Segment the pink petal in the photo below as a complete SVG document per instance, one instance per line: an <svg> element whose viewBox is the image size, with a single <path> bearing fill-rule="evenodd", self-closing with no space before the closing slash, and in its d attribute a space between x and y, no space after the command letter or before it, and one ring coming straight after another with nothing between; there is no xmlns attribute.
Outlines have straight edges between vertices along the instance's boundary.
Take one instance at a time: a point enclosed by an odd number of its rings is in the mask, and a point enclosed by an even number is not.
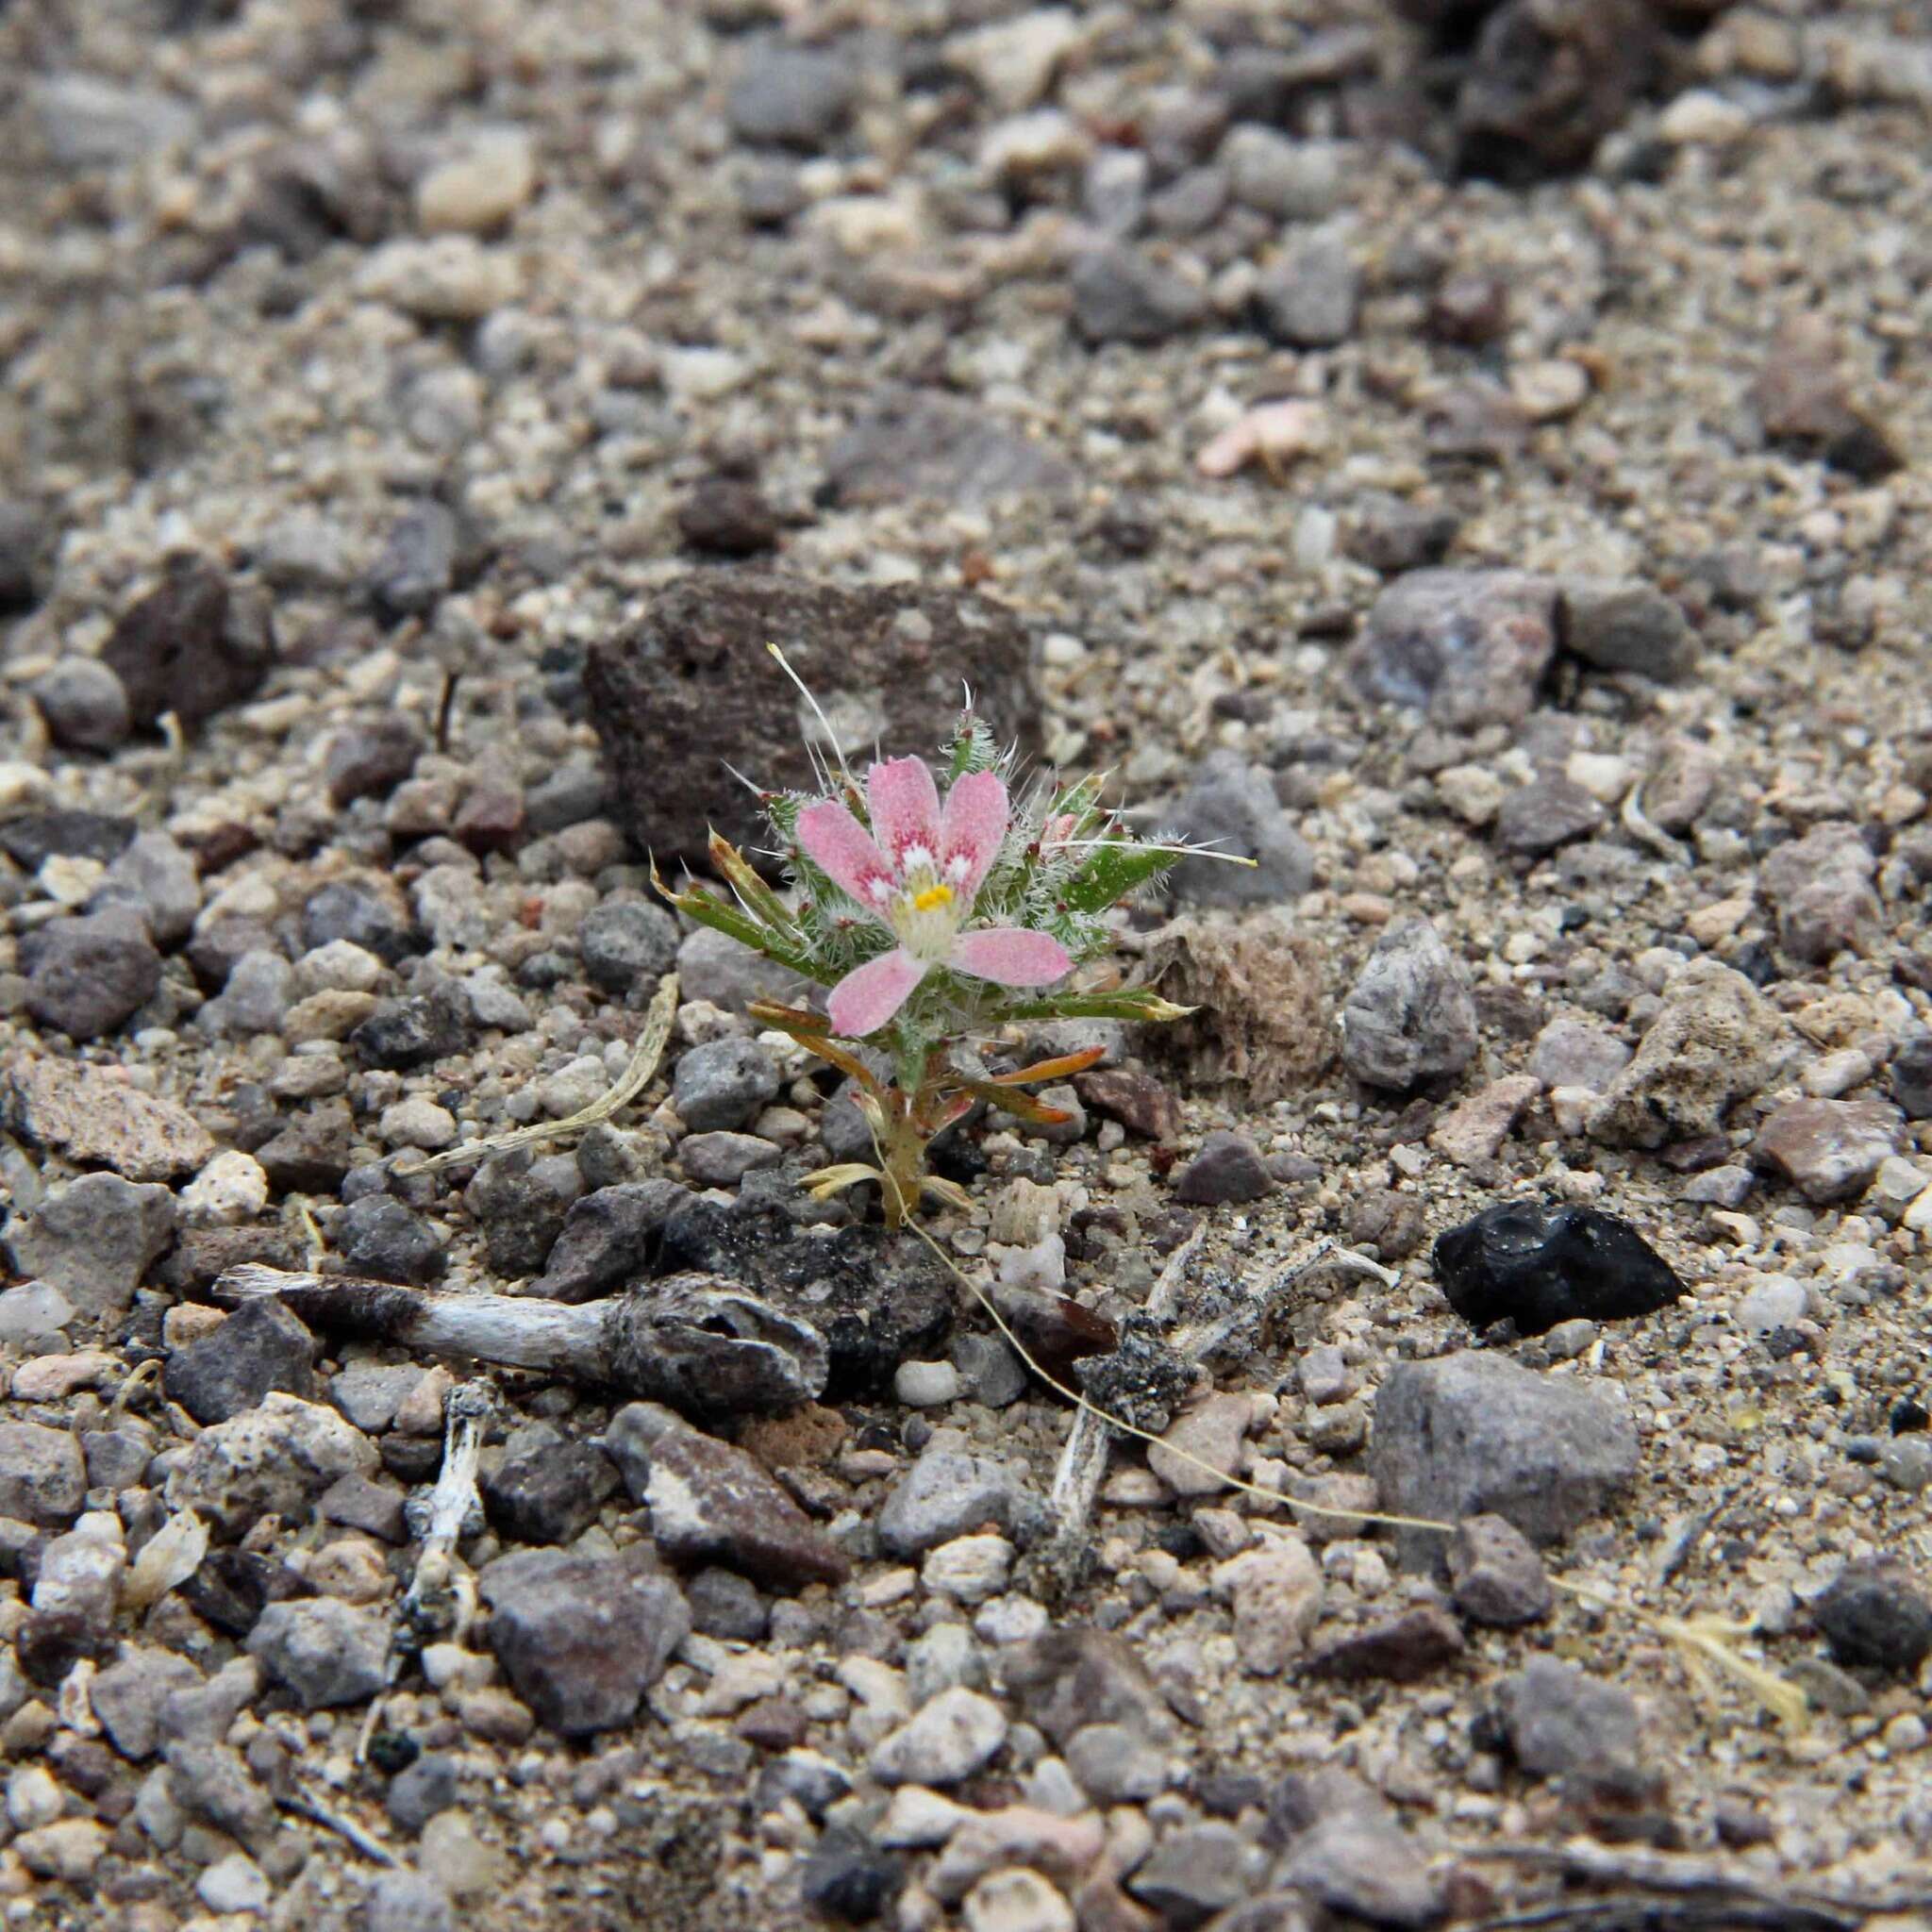
<svg viewBox="0 0 1932 1932"><path fill-rule="evenodd" d="M891 871L874 841L850 810L834 801L819 801L802 810L797 821L797 835L808 856L844 891L875 915L880 902L873 890L874 881L891 882Z"/></svg>
<svg viewBox="0 0 1932 1932"><path fill-rule="evenodd" d="M1043 985L1056 980L1071 970L1074 962L1062 944L1051 935L1021 928L994 927L962 933L955 941L948 964L957 971L999 984L1019 987Z"/></svg>
<svg viewBox="0 0 1932 1932"><path fill-rule="evenodd" d="M902 948L893 950L852 971L833 988L828 1000L829 1016L836 1033L846 1038L860 1038L888 1024L925 974L925 966Z"/></svg>
<svg viewBox="0 0 1932 1932"><path fill-rule="evenodd" d="M940 838L940 805L935 782L924 760L914 756L874 764L868 773L867 789L874 837L892 864L903 867L903 856L908 845L917 844L938 857Z"/></svg>
<svg viewBox="0 0 1932 1932"><path fill-rule="evenodd" d="M1010 818L1006 787L994 773L984 772L964 775L951 787L941 829L942 874L955 887L964 907L969 907L996 858ZM967 867L962 878L955 878L951 867L955 858L964 858Z"/></svg>

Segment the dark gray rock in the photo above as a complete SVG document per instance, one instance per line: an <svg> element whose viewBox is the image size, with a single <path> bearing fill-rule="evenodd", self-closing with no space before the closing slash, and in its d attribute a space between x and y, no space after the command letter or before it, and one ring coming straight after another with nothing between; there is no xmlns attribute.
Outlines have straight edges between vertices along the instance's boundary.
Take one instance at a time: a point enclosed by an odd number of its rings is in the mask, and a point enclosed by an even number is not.
<svg viewBox="0 0 1932 1932"><path fill-rule="evenodd" d="M604 1441L634 1500L650 1507L653 1536L659 1552L682 1564L722 1564L767 1586L798 1587L813 1582L841 1583L850 1574L846 1557L811 1523L784 1489L747 1452L700 1432L658 1404L626 1405L612 1420Z"/></svg>
<svg viewBox="0 0 1932 1932"><path fill-rule="evenodd" d="M575 938L587 977L603 990L622 996L640 987L650 991L675 964L679 943L677 923L667 909L641 900L611 900L593 908L579 924Z"/></svg>
<svg viewBox="0 0 1932 1932"><path fill-rule="evenodd" d="M1424 710L1432 723L1448 729L1470 732L1493 723L1514 727L1525 716L1557 646L1557 591L1553 580L1516 571L1432 569L1413 572L1391 584L1377 599L1345 663L1346 676L1362 698Z"/></svg>
<svg viewBox="0 0 1932 1932"><path fill-rule="evenodd" d="M1447 1564L1455 1606L1474 1623L1507 1628L1543 1619L1554 1607L1554 1591L1535 1547L1507 1521L1497 1515L1480 1515L1461 1520L1447 1548Z"/></svg>
<svg viewBox="0 0 1932 1932"><path fill-rule="evenodd" d="M690 1613L674 1582L645 1566L645 1555L635 1550L615 1557L583 1557L547 1550L516 1553L486 1567L478 1583L492 1610L487 1630L490 1645L519 1695L548 1727L569 1737L587 1735L631 1722L641 1699L690 1629Z"/></svg>
<svg viewBox="0 0 1932 1932"><path fill-rule="evenodd" d="M1641 1715L1635 1701L1623 1688L1595 1679L1575 1667L1541 1655L1504 1680L1498 1691L1498 1711L1511 1753L1520 1766L1533 1775L1556 1778L1586 1790L1630 1798L1643 1795L1655 1783L1643 1758Z"/></svg>
<svg viewBox="0 0 1932 1932"><path fill-rule="evenodd" d="M1350 556L1386 575L1397 575L1439 563L1453 543L1462 522L1457 513L1445 508L1425 508L1382 492L1369 492L1360 499L1349 522L1345 541Z"/></svg>
<svg viewBox="0 0 1932 1932"><path fill-rule="evenodd" d="M1444 1609L1435 1605L1422 1605L1394 1616L1379 1619L1324 1641L1310 1653L1303 1669L1308 1676L1350 1683L1376 1680L1408 1684L1433 1674L1460 1657L1466 1648L1459 1625Z"/></svg>
<svg viewBox="0 0 1932 1932"><path fill-rule="evenodd" d="M410 1837L418 1835L432 1817L458 1804L458 1779L457 1759L446 1752L426 1752L392 1777L383 1799L390 1821Z"/></svg>
<svg viewBox="0 0 1932 1932"><path fill-rule="evenodd" d="M391 1544L400 1544L408 1541L404 1492L392 1484L356 1474L342 1475L324 1492L317 1506L323 1521L363 1531Z"/></svg>
<svg viewBox="0 0 1932 1932"><path fill-rule="evenodd" d="M57 920L26 936L20 945L21 964L27 976L26 1011L41 1024L85 1042L117 1030L155 994L160 985L161 960L142 916L117 907L92 915Z"/></svg>
<svg viewBox="0 0 1932 1932"><path fill-rule="evenodd" d="M171 1693L201 1683L200 1672L186 1658L164 1649L132 1644L125 1645L113 1662L96 1674L89 1686L92 1707L113 1746L124 1757L137 1761L152 1756L160 1743L160 1708Z"/></svg>
<svg viewBox="0 0 1932 1932"><path fill-rule="evenodd" d="M334 1195L348 1172L355 1129L347 1101L335 1099L321 1101L293 1114L280 1131L256 1148L255 1155L275 1191Z"/></svg>
<svg viewBox="0 0 1932 1932"><path fill-rule="evenodd" d="M40 598L40 565L52 533L44 526L40 513L31 504L13 498L0 498L0 613L30 608ZM69 659L65 663L87 661Z"/></svg>
<svg viewBox="0 0 1932 1932"><path fill-rule="evenodd" d="M1376 1393L1370 1463L1386 1507L1392 1512L1452 1521L1487 1513L1501 1515L1537 1544L1552 1543L1609 1506L1632 1485L1639 1466L1639 1442L1627 1402L1617 1389L1540 1374L1498 1356L1466 1353L1425 1362L1399 1363ZM1397 1533L1405 1561L1418 1566L1441 1559L1441 1538L1413 1530Z"/></svg>
<svg viewBox="0 0 1932 1932"><path fill-rule="evenodd" d="M1000 1663L1005 1687L1027 1720L1061 1746L1076 1732L1093 1725L1115 1725L1146 1741L1170 1741L1177 1732L1174 1714L1138 1652L1123 1636L1074 1624L1006 1649Z"/></svg>
<svg viewBox="0 0 1932 1932"><path fill-rule="evenodd" d="M313 1361L318 1345L306 1325L277 1299L265 1297L245 1303L212 1330L169 1357L162 1374L166 1394L203 1425L220 1423L256 1407L272 1389L307 1399L314 1393Z"/></svg>
<svg viewBox="0 0 1932 1932"><path fill-rule="evenodd" d="M732 762L772 788L808 787L815 781L792 706L767 652L775 642L852 740L855 757L860 744L926 744L958 709L962 679L971 683L980 713L1001 743L1018 740L1024 754L1038 752L1040 729L1027 631L1008 610L975 595L926 594L908 587L848 591L784 575L702 571L670 584L637 621L591 648L585 682L614 784L615 807L637 847L654 851L667 870L675 859L705 871L709 829L752 848L766 837L753 797L719 761L717 746L732 745ZM686 997L712 997L688 983Z"/></svg>
<svg viewBox="0 0 1932 1932"><path fill-rule="evenodd" d="M1249 1895L1259 1880L1263 1863L1260 1852L1233 1826L1218 1821L1173 1830L1157 1844L1153 1853L1126 1882L1131 1894L1161 1914L1167 1924L1188 1932Z"/></svg>
<svg viewBox="0 0 1932 1932"><path fill-rule="evenodd" d="M83 858L108 864L125 851L136 833L135 822L122 815L65 808L27 813L0 824L0 848L25 871L36 871L50 857Z"/></svg>
<svg viewBox="0 0 1932 1932"><path fill-rule="evenodd" d="M391 621L429 614L453 587L460 547L460 532L457 518L445 505L425 498L406 508L392 525L368 575L367 588L377 611Z"/></svg>
<svg viewBox="0 0 1932 1932"><path fill-rule="evenodd" d="M1539 858L1600 829L1607 819L1602 804L1579 785L1561 775L1541 776L1507 794L1496 819L1494 837L1500 849L1516 857Z"/></svg>
<svg viewBox="0 0 1932 1932"><path fill-rule="evenodd" d="M1820 824L1800 839L1776 848L1759 869L1760 889L1776 912L1780 942L1792 957L1807 964L1824 964L1844 950L1862 951L1874 940L1881 926L1883 912L1872 885L1876 860L1856 827L1843 822Z"/></svg>
<svg viewBox="0 0 1932 1932"><path fill-rule="evenodd" d="M441 1274L447 1258L442 1241L426 1221L391 1195L369 1194L346 1207L332 1234L335 1247L351 1273L391 1282L421 1285Z"/></svg>
<svg viewBox="0 0 1932 1932"><path fill-rule="evenodd" d="M261 1659L275 1678L293 1692L304 1709L313 1710L360 1703L384 1688L389 1640L388 1621L378 1609L355 1607L329 1596L269 1604L247 1637L247 1651Z"/></svg>
<svg viewBox="0 0 1932 1932"><path fill-rule="evenodd" d="M483 1228L491 1270L502 1276L520 1277L541 1273L582 1183L575 1160L561 1154L534 1158L527 1149L517 1149L488 1158L464 1193L465 1205Z"/></svg>
<svg viewBox="0 0 1932 1932"><path fill-rule="evenodd" d="M374 878L340 878L324 885L304 901L301 917L304 950L312 951L340 940L349 941L391 965L426 944L394 891Z"/></svg>
<svg viewBox="0 0 1932 1932"><path fill-rule="evenodd" d="M475 1013L459 983L442 980L424 993L381 1000L372 1013L348 1036L352 1045L369 1066L393 1070L410 1070L465 1051L472 1040Z"/></svg>
<svg viewBox="0 0 1932 1932"><path fill-rule="evenodd" d="M1849 1561L1823 1592L1810 1602L1811 1613L1840 1664L1905 1675L1914 1672L1932 1650L1932 1605L1901 1560L1881 1555Z"/></svg>
<svg viewBox="0 0 1932 1932"><path fill-rule="evenodd" d="M671 1099L680 1118L693 1133L741 1129L776 1097L779 1074L769 1054L753 1040L729 1036L688 1049L676 1063Z"/></svg>
<svg viewBox="0 0 1932 1932"><path fill-rule="evenodd" d="M1909 1032L1895 1052L1889 1066L1889 1085L1891 1097L1908 1121L1932 1120L1932 1031L1922 1027Z"/></svg>
<svg viewBox="0 0 1932 1932"><path fill-rule="evenodd" d="M169 1790L180 1810L250 1845L261 1846L275 1827L276 1813L272 1794L252 1775L240 1752L210 1738L167 1740L164 1744ZM167 1739L167 1711L184 1693L177 1692L164 1708L163 1736ZM251 1688L258 1680L258 1666L247 1664ZM237 1713L230 1707L228 1722Z"/></svg>
<svg viewBox="0 0 1932 1932"><path fill-rule="evenodd" d="M1019 496L1068 504L1078 494L1079 475L1074 465L1046 443L1009 429L974 404L937 390L893 390L874 403L834 441L826 457L826 480L839 504L856 506L900 504L925 498L974 508Z"/></svg>
<svg viewBox="0 0 1932 1932"><path fill-rule="evenodd" d="M256 594L236 594L224 572L199 557L183 554L169 558L161 583L125 610L101 651L101 661L120 678L135 726L149 729L170 711L188 728L255 693L274 658L274 641L265 605Z"/></svg>
<svg viewBox="0 0 1932 1932"><path fill-rule="evenodd" d="M842 53L793 44L775 37L760 37L746 47L727 92L724 114L736 138L751 144L815 151L830 143L849 122L858 97L858 74Z"/></svg>
<svg viewBox="0 0 1932 1932"><path fill-rule="evenodd" d="M125 1313L148 1268L167 1247L175 1233L175 1205L170 1190L160 1185L130 1182L114 1174L93 1172L50 1189L30 1214L19 1216L7 1226L7 1245L21 1274L51 1284L83 1315L113 1318Z"/></svg>
<svg viewBox="0 0 1932 1932"><path fill-rule="evenodd" d="M1563 649L1597 668L1616 672L1635 672L1665 682L1690 675L1697 663L1698 643L1681 607L1671 597L1646 583L1610 579L1567 576L1557 579L1559 636Z"/></svg>
<svg viewBox="0 0 1932 1932"><path fill-rule="evenodd" d="M70 1431L22 1422L0 1422L0 1516L47 1527L65 1528L77 1516L85 1497L88 1481L80 1444Z"/></svg>
<svg viewBox="0 0 1932 1932"><path fill-rule="evenodd" d="M1173 814L1174 829L1181 838L1229 857L1254 860L1250 868L1202 857L1181 860L1169 876L1175 898L1192 905L1235 908L1289 903L1307 892L1313 878L1313 854L1278 801L1272 777L1264 769L1248 764L1234 751L1218 748L1202 760L1192 783Z"/></svg>
<svg viewBox="0 0 1932 1932"><path fill-rule="evenodd" d="M1477 1046L1476 1010L1466 975L1432 924L1423 918L1392 925L1379 940L1347 996L1341 1015L1342 1058L1350 1072L1364 1084L1395 1091L1404 1091L1425 1080L1456 1075L1474 1059Z"/></svg>
<svg viewBox="0 0 1932 1932"><path fill-rule="evenodd" d="M610 802L610 784L606 774L594 762L566 762L538 779L525 792L525 822L532 835L549 834L606 814Z"/></svg>
<svg viewBox="0 0 1932 1932"><path fill-rule="evenodd" d="M669 1216L689 1199L687 1191L670 1179L656 1177L601 1188L576 1200L567 1212L560 1234L549 1251L544 1274L529 1288L530 1294L560 1302L578 1303L597 1298L648 1274L654 1243Z"/></svg>
<svg viewBox="0 0 1932 1932"><path fill-rule="evenodd" d="M71 657L62 658L34 681L30 690L57 743L68 749L107 752L125 741L133 725L126 691L112 669L96 658Z"/></svg>
<svg viewBox="0 0 1932 1932"><path fill-rule="evenodd" d="M800 1874L801 1893L806 1903L821 1915L853 1924L868 1924L884 1916L905 1884L903 1862L882 1850L855 1826L835 1824L823 1832L805 1862Z"/></svg>
<svg viewBox="0 0 1932 1932"><path fill-rule="evenodd" d="M292 966L280 953L269 948L251 948L235 960L220 995L204 1006L196 1017L197 1027L212 1037L238 1039L278 1030L295 996Z"/></svg>
<svg viewBox="0 0 1932 1932"><path fill-rule="evenodd" d="M775 512L755 482L727 475L712 475L696 483L677 508L677 525L683 541L691 551L709 557L744 558L777 549L780 525Z"/></svg>
<svg viewBox="0 0 1932 1932"><path fill-rule="evenodd" d="M1117 242L1077 257L1070 273L1075 325L1084 339L1095 344L1121 341L1151 346L1200 325L1208 310L1206 294L1200 288L1130 244Z"/></svg>
<svg viewBox="0 0 1932 1932"><path fill-rule="evenodd" d="M765 1637L770 1625L770 1607L753 1583L736 1571L716 1566L700 1569L684 1586L695 1630L702 1635L733 1641L758 1642Z"/></svg>
<svg viewBox="0 0 1932 1932"><path fill-rule="evenodd" d="M1301 1893L1330 1911L1377 1926L1416 1929L1435 1924L1446 1914L1441 1887L1388 1801L1357 1776L1338 1767L1285 1778L1269 1798L1267 1837L1282 1848L1271 1882Z"/></svg>
<svg viewBox="0 0 1932 1932"><path fill-rule="evenodd" d="M416 727L408 718L391 714L354 724L331 738L324 756L324 774L332 803L341 808L363 797L386 797L412 773L424 743Z"/></svg>
<svg viewBox="0 0 1932 1932"><path fill-rule="evenodd" d="M603 1503L617 1488L618 1476L608 1458L590 1444L562 1438L559 1432L545 1426L542 1440L529 1443L484 1476L480 1485L488 1520L500 1534L520 1541L542 1546L573 1543L596 1519Z"/></svg>
<svg viewBox="0 0 1932 1932"><path fill-rule="evenodd" d="M202 905L202 890L195 858L163 832L148 831L138 833L112 863L92 906L102 908L113 903L127 903L144 914L153 939L162 949L175 946L188 937Z"/></svg>
<svg viewBox="0 0 1932 1932"><path fill-rule="evenodd" d="M1174 1198L1191 1205L1214 1206L1256 1201L1272 1191L1274 1182L1253 1141L1247 1136L1228 1130L1218 1130L1208 1135L1199 1152L1179 1174L1174 1183Z"/></svg>
<svg viewBox="0 0 1932 1932"><path fill-rule="evenodd" d="M1293 348L1331 347L1348 340L1355 328L1360 291L1360 275L1344 240L1339 235L1318 232L1292 245L1258 278L1255 295L1257 315L1270 339Z"/></svg>

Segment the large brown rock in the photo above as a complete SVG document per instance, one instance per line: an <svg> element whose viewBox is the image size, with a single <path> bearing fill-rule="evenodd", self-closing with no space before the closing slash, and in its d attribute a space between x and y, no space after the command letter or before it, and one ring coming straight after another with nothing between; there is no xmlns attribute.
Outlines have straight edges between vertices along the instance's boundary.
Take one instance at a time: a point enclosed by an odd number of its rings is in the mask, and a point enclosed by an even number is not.
<svg viewBox="0 0 1932 1932"><path fill-rule="evenodd" d="M618 809L633 840L663 860L702 863L711 827L741 844L759 838L756 801L727 765L761 786L782 790L814 783L806 737L819 728L765 648L775 642L814 692L854 762L869 757L874 742L889 755L930 754L948 736L969 684L981 714L1002 742L1017 740L1024 753L1038 752L1040 741L1029 638L1020 621L1003 607L974 595L924 594L907 587L851 591L780 575L705 573L680 579L662 591L642 616L592 648L586 675L596 724L616 782Z"/></svg>

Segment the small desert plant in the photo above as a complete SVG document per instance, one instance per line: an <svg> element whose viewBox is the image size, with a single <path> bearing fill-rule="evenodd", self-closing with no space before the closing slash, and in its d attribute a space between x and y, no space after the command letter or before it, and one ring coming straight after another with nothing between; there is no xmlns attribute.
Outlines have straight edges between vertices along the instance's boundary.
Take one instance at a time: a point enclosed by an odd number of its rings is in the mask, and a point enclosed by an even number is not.
<svg viewBox="0 0 1932 1932"><path fill-rule="evenodd" d="M959 1206L962 1191L926 1171L928 1143L982 1099L1031 1124L1055 1124L1069 1117L1023 1090L1090 1068L1103 1053L1096 1047L1004 1073L988 1073L974 1045L1014 1022L1088 1017L1143 1022L1174 1020L1188 1010L1092 968L1114 941L1106 915L1188 853L1186 846L1139 839L1101 802L1102 779L1014 781L1014 762L974 712L970 700L941 755L946 796L923 758L898 758L873 764L862 789L833 744L829 762L814 753L819 791L758 793L789 890L775 890L736 846L713 833L710 861L734 896L730 902L695 884L675 892L653 872L659 891L680 910L829 991L825 1011L759 1001L751 1016L788 1034L851 1078L878 1151L879 1164L841 1163L808 1177L822 1197L863 1179L881 1183L888 1224L900 1226L915 1210L922 1191ZM883 1074L860 1041L874 1041L890 1064Z"/></svg>

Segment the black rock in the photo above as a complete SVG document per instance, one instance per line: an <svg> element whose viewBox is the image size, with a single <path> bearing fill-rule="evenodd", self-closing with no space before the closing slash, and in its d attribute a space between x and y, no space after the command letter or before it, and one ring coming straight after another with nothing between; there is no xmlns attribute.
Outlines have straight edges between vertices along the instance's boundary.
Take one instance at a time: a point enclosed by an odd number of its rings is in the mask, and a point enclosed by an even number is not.
<svg viewBox="0 0 1932 1932"><path fill-rule="evenodd" d="M265 605L255 596L236 596L223 572L200 557L185 554L170 558L162 584L137 602L121 617L99 657L121 678L134 724L148 728L171 711L188 727L252 694L262 682L274 655L274 641Z"/></svg>
<svg viewBox="0 0 1932 1932"><path fill-rule="evenodd" d="M800 1884L804 1898L818 1912L849 1924L867 1924L880 1917L897 1895L905 1880L900 1861L885 1854L855 1827L833 1824L824 1832L805 1864Z"/></svg>
<svg viewBox="0 0 1932 1932"><path fill-rule="evenodd" d="M0 825L0 847L25 870L35 871L51 856L91 858L108 865L120 856L133 840L137 827L130 818L78 809L61 809L23 815Z"/></svg>
<svg viewBox="0 0 1932 1932"><path fill-rule="evenodd" d="M445 980L425 993L381 1001L368 1018L350 1034L350 1041L369 1066L397 1070L412 1069L461 1052L469 1045L475 1019L470 1002L459 986Z"/></svg>
<svg viewBox="0 0 1932 1932"><path fill-rule="evenodd" d="M275 1298L265 1298L246 1303L208 1333L169 1357L162 1375L166 1394L204 1426L223 1422L258 1406L272 1390L309 1399L314 1393L313 1362L317 1342L304 1324Z"/></svg>
<svg viewBox="0 0 1932 1932"><path fill-rule="evenodd" d="M335 1229L335 1246L352 1272L392 1282L422 1284L441 1274L446 1260L441 1241L426 1222L392 1197L376 1193L360 1197L346 1208Z"/></svg>
<svg viewBox="0 0 1932 1932"><path fill-rule="evenodd" d="M243 1549L213 1549L194 1574L179 1588L182 1598L202 1619L228 1636L240 1639L248 1635L269 1601L283 1589L284 1572L267 1558Z"/></svg>
<svg viewBox="0 0 1932 1932"><path fill-rule="evenodd" d="M1437 1239L1432 1255L1439 1281L1456 1312L1476 1329L1510 1320L1521 1336L1541 1335L1563 1321L1632 1319L1653 1313L1681 1299L1686 1288L1663 1258L1628 1224L1596 1209L1575 1206L1549 1208L1533 1202L1501 1203Z"/></svg>
<svg viewBox="0 0 1932 1932"><path fill-rule="evenodd" d="M276 1192L335 1193L347 1173L355 1125L347 1103L340 1099L323 1100L292 1116L286 1126L253 1150Z"/></svg>
<svg viewBox="0 0 1932 1932"><path fill-rule="evenodd" d="M779 1211L741 1213L716 1203L693 1199L665 1223L657 1267L661 1274L691 1270L725 1275L820 1331L828 1345L829 1378L822 1399L827 1402L888 1388L898 1363L905 1358L929 1359L942 1348L952 1322L953 1297L946 1272L915 1237L872 1225L850 1225L826 1234L799 1232Z"/></svg>
<svg viewBox="0 0 1932 1932"><path fill-rule="evenodd" d="M565 1154L534 1158L528 1148L518 1148L488 1158L464 1192L465 1205L483 1227L491 1270L503 1276L519 1277L541 1273L565 1224L566 1216L580 1189L580 1179L575 1160Z"/></svg>
<svg viewBox="0 0 1932 1932"><path fill-rule="evenodd" d="M705 1636L736 1641L759 1642L769 1628L770 1609L766 1600L748 1578L719 1565L699 1570L685 1585L694 1630Z"/></svg>
<svg viewBox="0 0 1932 1932"><path fill-rule="evenodd" d="M1891 1557L1876 1557L1850 1561L1810 1607L1814 1620L1827 1638L1839 1663L1904 1674L1915 1671L1932 1648L1932 1603L1916 1588L1906 1567Z"/></svg>
<svg viewBox="0 0 1932 1932"><path fill-rule="evenodd" d="M553 1439L534 1443L507 1459L482 1481L481 1489L488 1520L499 1533L526 1543L547 1545L572 1542L594 1523L601 1505L618 1487L618 1474L606 1456L581 1442Z"/></svg>

